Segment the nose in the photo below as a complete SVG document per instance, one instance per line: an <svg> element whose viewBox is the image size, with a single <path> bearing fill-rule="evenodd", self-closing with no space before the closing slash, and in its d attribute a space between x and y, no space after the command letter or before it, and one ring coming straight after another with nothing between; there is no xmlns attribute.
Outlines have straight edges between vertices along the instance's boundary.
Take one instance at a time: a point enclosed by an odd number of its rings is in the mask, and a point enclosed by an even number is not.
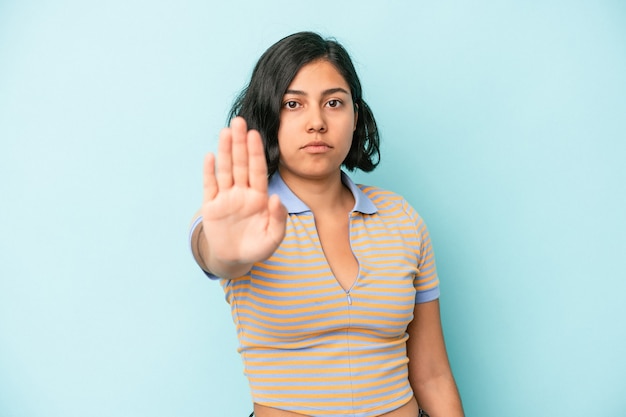
<svg viewBox="0 0 626 417"><path fill-rule="evenodd" d="M326 131L327 127L325 119L323 113L320 109L315 108L310 110L309 119L308 117L306 129L309 133L319 132L321 133Z"/></svg>

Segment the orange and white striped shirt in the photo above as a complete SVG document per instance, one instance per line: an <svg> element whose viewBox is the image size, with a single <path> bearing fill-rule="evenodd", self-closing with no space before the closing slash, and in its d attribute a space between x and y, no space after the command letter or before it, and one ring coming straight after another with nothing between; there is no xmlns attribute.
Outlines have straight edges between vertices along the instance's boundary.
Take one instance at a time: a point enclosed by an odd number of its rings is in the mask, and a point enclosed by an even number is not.
<svg viewBox="0 0 626 417"><path fill-rule="evenodd" d="M359 276L349 290L344 290L334 278L321 247L312 212L287 186L276 172L269 181L269 194L278 194L289 213L284 241L267 261L256 263L247 275L231 280L221 280L236 325L245 372L249 380L253 402L268 406L313 416L334 416L371 417L393 410L408 402L413 395L408 379L406 347L406 329L413 317L414 304L434 300L440 296L434 257L426 225L412 207L399 195L374 187L357 185L342 172L342 180L355 196L355 206L350 215L350 243L359 265Z"/></svg>

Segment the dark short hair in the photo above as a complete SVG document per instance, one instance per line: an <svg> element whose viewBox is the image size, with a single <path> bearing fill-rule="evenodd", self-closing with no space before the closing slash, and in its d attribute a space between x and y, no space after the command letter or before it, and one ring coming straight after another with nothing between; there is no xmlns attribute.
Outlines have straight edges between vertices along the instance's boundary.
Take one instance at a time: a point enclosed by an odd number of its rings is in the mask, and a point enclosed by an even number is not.
<svg viewBox="0 0 626 417"><path fill-rule="evenodd" d="M326 60L333 64L346 81L350 88L353 102L358 115L357 125L353 135L351 148L342 165L350 171L357 169L367 172L372 171L380 162L380 150L378 129L371 109L363 99L361 84L351 59L344 47L333 39L325 39L313 32L299 32L283 38L264 52L255 66L249 83L236 99L229 113L229 120L239 115L246 120L249 129L254 129L259 131L263 140L269 175L273 174L277 169L279 161L278 133L283 96L298 72L303 66L317 60Z"/></svg>

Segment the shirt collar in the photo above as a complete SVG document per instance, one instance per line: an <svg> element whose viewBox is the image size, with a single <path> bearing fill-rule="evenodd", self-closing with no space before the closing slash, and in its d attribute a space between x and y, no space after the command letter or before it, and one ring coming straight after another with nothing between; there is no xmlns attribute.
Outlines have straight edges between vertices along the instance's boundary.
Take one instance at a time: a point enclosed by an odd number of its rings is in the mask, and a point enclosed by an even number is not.
<svg viewBox="0 0 626 417"><path fill-rule="evenodd" d="M311 211L309 207L296 196L286 184L277 170L269 179L268 190L269 195L277 194L289 213L290 214L297 214ZM353 195L355 201L355 205L352 211L360 212L366 214L372 214L377 212L377 208L374 204L352 180L349 176L342 171L341 174L342 183L347 186Z"/></svg>

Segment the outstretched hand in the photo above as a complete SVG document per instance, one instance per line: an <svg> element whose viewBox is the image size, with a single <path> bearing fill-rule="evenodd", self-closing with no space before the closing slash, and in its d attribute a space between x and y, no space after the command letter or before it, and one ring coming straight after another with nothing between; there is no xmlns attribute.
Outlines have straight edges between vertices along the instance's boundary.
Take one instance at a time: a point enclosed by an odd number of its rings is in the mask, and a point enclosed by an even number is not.
<svg viewBox="0 0 626 417"><path fill-rule="evenodd" d="M276 249L284 238L287 212L276 195L268 196L267 166L260 134L254 130L248 131L245 119L238 117L232 120L230 128L224 128L220 133L217 158L212 154L206 155L204 167L204 196L201 212L203 219L203 232L209 256L204 259L209 269L218 276L247 271L256 262L267 259Z"/></svg>

